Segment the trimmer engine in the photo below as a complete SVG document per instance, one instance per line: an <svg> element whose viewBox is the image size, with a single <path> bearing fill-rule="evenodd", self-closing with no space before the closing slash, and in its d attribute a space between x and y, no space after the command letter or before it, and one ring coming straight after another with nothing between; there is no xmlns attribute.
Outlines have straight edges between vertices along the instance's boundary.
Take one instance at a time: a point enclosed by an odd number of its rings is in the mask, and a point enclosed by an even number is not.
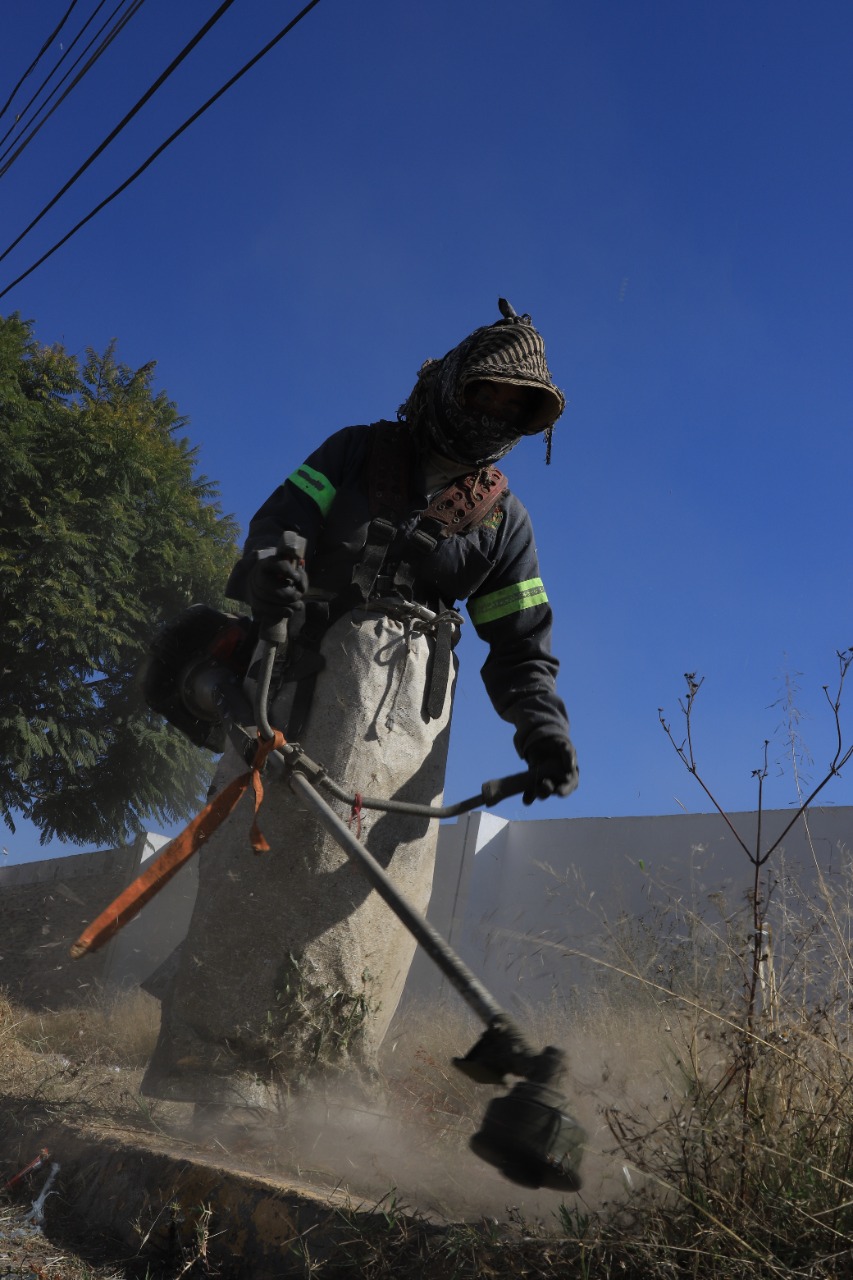
<svg viewBox="0 0 853 1280"><path fill-rule="evenodd" d="M225 613L206 605L192 606L175 619L163 625L150 643L151 654L143 672L143 695L147 704L180 730L196 745L217 752L223 751L227 740L226 725L211 695L227 676L240 681L245 676L257 638L257 628L250 618Z"/></svg>

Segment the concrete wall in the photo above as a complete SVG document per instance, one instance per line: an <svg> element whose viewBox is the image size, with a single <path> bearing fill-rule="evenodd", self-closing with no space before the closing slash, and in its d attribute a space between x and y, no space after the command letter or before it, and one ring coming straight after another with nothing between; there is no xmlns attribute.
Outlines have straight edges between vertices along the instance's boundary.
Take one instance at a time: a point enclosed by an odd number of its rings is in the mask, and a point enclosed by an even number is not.
<svg viewBox="0 0 853 1280"><path fill-rule="evenodd" d="M671 925L676 915L700 914L712 924L743 910L753 874L748 858L721 816L713 814L643 817L507 821L480 811L442 828L430 916L457 952L510 1013L570 998L595 966L575 953L600 954L632 922L666 910ZM769 869L773 887L771 917L787 903L792 913L800 909L803 897L816 894L817 867L832 883L849 877L853 855L853 807L812 809L807 832L801 819L788 834ZM448 984L420 952L412 966L406 997L411 1001L449 992ZM763 814L762 850L790 823L791 811L779 810ZM749 848L755 847L756 813L730 814L733 825Z"/></svg>
<svg viewBox="0 0 853 1280"><path fill-rule="evenodd" d="M198 881L198 862L195 856L165 886L153 900L106 945L105 980L109 986L123 988L137 986L153 973L170 954L186 934L196 897ZM134 876L144 870L146 865L169 841L166 837L148 833ZM90 958L84 957L74 963L84 967Z"/></svg>
<svg viewBox="0 0 853 1280"><path fill-rule="evenodd" d="M0 984L15 1001L34 1009L57 1008L79 1003L106 986L136 985L162 962L186 931L195 898L198 871L191 863L118 935L96 953L71 961L68 949L82 931L139 873L140 868L167 840L164 836L144 835L130 846L0 868Z"/></svg>
<svg viewBox="0 0 853 1280"><path fill-rule="evenodd" d="M0 869L0 983L13 999L35 1008L57 1008L78 1002L104 981L107 962L106 951L91 957L84 968L69 958L69 947L83 929L131 880L140 855L136 844L124 848L57 858Z"/></svg>
<svg viewBox="0 0 853 1280"><path fill-rule="evenodd" d="M636 919L666 899L711 914L741 906L751 878L746 856L719 815L682 815L660 817L508 821L482 811L441 826L430 919L502 1004L512 1011L568 998L587 970L575 952L594 951L628 919ZM68 948L84 927L116 896L166 840L148 835L129 848L50 860L0 870L0 917L2 921L0 984L32 1007L55 1007L75 1001L100 985L133 986L146 979L172 951L186 931L197 889L197 859L193 859L140 915L101 951L76 962L68 959ZM810 844L801 821L785 838L783 854L774 859L774 903L814 885L817 864L830 877L847 873L853 848L853 807L813 809L809 816ZM447 993L449 984L420 951L412 966L404 1001L416 1001ZM769 811L763 816L763 847L789 823L789 811ZM756 814L732 814L733 823L748 844L755 839Z"/></svg>

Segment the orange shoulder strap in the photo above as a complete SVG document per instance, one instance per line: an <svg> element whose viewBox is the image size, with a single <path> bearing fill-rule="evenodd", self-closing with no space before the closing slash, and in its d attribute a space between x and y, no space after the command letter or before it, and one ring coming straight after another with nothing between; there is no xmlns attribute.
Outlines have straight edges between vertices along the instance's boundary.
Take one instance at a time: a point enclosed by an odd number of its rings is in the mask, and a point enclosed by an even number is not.
<svg viewBox="0 0 853 1280"><path fill-rule="evenodd" d="M250 833L251 846L256 853L267 852L270 847L258 826L257 815L263 799L263 786L260 771L269 753L285 744L284 735L275 730L274 737L268 741L261 740L251 769L233 780L222 789L137 879L132 882L83 932L70 949L70 956L76 959L101 947L141 910L200 848L234 810L251 784L254 795L254 819Z"/></svg>

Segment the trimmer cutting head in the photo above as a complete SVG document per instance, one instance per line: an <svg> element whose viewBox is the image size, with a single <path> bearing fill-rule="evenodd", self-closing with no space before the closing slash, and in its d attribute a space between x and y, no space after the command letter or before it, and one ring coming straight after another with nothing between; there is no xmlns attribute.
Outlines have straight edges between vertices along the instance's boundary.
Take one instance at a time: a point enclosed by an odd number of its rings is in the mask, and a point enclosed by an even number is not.
<svg viewBox="0 0 853 1280"><path fill-rule="evenodd" d="M476 1155L498 1168L507 1179L527 1187L575 1192L582 1186L579 1170L586 1133L568 1112L568 1103L556 1087L565 1072L565 1054L553 1045L536 1054L506 1014L493 1018L485 1032L465 1057L453 1059L456 1066L471 1079L483 1083L502 1084L507 1073L524 1077L504 1096L491 1100L480 1128L469 1143Z"/></svg>
<svg viewBox="0 0 853 1280"><path fill-rule="evenodd" d="M477 1156L498 1168L506 1179L526 1187L544 1188L571 1193L578 1191L581 1185L579 1169L586 1134L566 1110L567 1102L557 1091L531 1081L519 1081L506 1096L494 1098L487 1108L480 1130L470 1139L470 1148Z"/></svg>

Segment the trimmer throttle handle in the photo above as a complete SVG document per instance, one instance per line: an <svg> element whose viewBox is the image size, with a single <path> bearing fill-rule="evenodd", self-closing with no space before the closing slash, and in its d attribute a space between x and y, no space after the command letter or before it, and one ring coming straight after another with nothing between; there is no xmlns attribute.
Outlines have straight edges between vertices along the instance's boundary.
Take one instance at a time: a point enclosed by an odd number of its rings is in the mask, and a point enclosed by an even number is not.
<svg viewBox="0 0 853 1280"><path fill-rule="evenodd" d="M505 777L484 782L481 789L482 799L486 806L490 807L509 797L523 793L531 780L531 771L525 771Z"/></svg>
<svg viewBox="0 0 853 1280"><path fill-rule="evenodd" d="M282 535L275 553L277 559L287 560L296 563L300 563L304 560L306 549L306 539L293 531L285 531Z"/></svg>
<svg viewBox="0 0 853 1280"><path fill-rule="evenodd" d="M306 539L293 531L285 531L282 535L278 545L274 551L269 550L266 554L272 556L278 561L282 560L295 564L303 563L306 549ZM284 644L287 639L289 619L285 618L261 628L260 637L262 641L277 645Z"/></svg>

